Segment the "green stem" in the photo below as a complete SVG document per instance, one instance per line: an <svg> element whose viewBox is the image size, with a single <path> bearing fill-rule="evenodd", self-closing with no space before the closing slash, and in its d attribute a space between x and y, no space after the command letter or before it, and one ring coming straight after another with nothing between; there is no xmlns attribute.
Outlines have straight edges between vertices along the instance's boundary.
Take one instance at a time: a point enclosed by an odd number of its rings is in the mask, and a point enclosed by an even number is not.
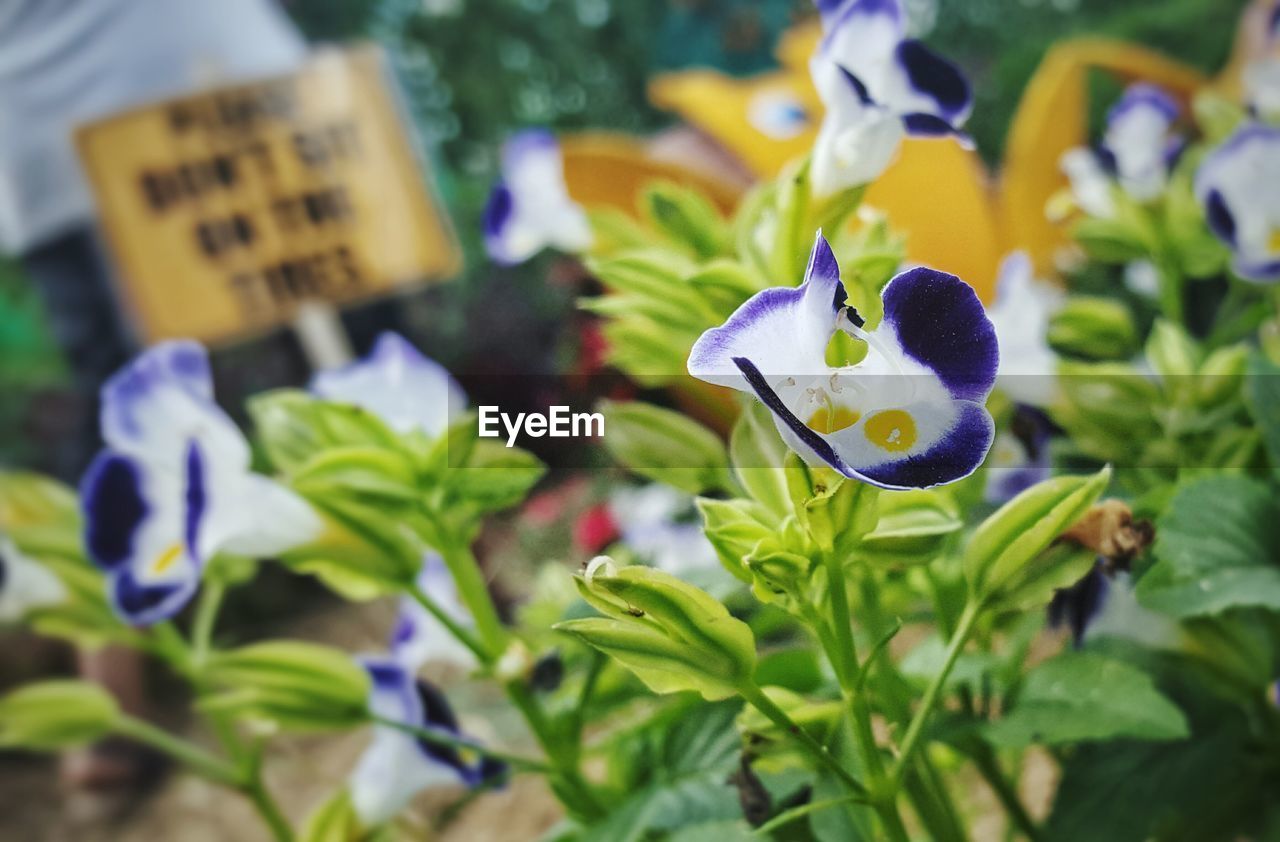
<svg viewBox="0 0 1280 842"><path fill-rule="evenodd" d="M917 748L925 726L941 695L941 691L980 614L980 603L971 600L966 606L958 622L947 648L943 665L926 690L920 706L909 724L902 743L899 755L894 764L889 781L895 788L899 787L912 756Z"/></svg>
<svg viewBox="0 0 1280 842"><path fill-rule="evenodd" d="M291 825L267 790L259 777L255 775L252 781L242 789L271 831L273 836L277 842L292 842L294 835Z"/></svg>
<svg viewBox="0 0 1280 842"><path fill-rule="evenodd" d="M174 736L151 724L131 716L123 715L114 728L117 733L149 746L177 760L199 775L209 780L239 790L244 784L243 776L234 766L191 743Z"/></svg>
<svg viewBox="0 0 1280 842"><path fill-rule="evenodd" d="M444 747L474 751L478 754L504 762L516 770L546 774L554 771L547 763L534 759L489 748L459 737L452 736L437 729L423 728L393 719L374 715L370 718L376 723L408 733L430 744Z"/></svg>
<svg viewBox="0 0 1280 842"><path fill-rule="evenodd" d="M868 797L868 790L842 766L829 750L798 725L759 688L752 683L738 689L740 694L746 702L752 705L786 733L817 762L836 776L854 796Z"/></svg>
<svg viewBox="0 0 1280 842"><path fill-rule="evenodd" d="M865 767L872 780L873 804L889 836L896 840L906 840L907 835L897 808L896 792L884 790L885 770L872 727L870 710L856 677L848 671L858 669L858 660L852 629L843 564L833 552L825 556L832 623L836 647L835 658L847 665L843 669L834 664L845 698L851 709L857 744Z"/></svg>
<svg viewBox="0 0 1280 842"><path fill-rule="evenodd" d="M580 743L560 739L536 699L525 684L518 680L506 682L505 687L508 696L524 717L529 728L548 759L553 780L558 779L564 786L555 788L558 793L574 792L574 807L587 818L598 818L606 814L606 809L598 799L593 788L582 774L579 766L580 758Z"/></svg>
<svg viewBox="0 0 1280 842"><path fill-rule="evenodd" d="M453 618L429 595L416 584L407 589L408 594L434 617L460 642L468 648L477 658L482 663L488 665L492 663L494 658L487 648L467 629L461 625Z"/></svg>
<svg viewBox="0 0 1280 842"><path fill-rule="evenodd" d="M225 593L225 585L220 581L214 579L203 584L192 627L191 638L191 658L194 669L199 670L204 665L211 649L212 635Z"/></svg>
<svg viewBox="0 0 1280 842"><path fill-rule="evenodd" d="M449 539L439 549L457 588L460 599L474 619L479 638L488 654L482 661L489 664L496 660L507 647L507 632L502 623L478 562L469 546L463 540ZM467 638L459 637L467 646Z"/></svg>
<svg viewBox="0 0 1280 842"><path fill-rule="evenodd" d="M1018 794L1001 770L997 759L988 745L984 744L973 755L975 765L1004 807L1011 820L1028 839L1037 842L1042 838L1040 831L1022 803Z"/></svg>

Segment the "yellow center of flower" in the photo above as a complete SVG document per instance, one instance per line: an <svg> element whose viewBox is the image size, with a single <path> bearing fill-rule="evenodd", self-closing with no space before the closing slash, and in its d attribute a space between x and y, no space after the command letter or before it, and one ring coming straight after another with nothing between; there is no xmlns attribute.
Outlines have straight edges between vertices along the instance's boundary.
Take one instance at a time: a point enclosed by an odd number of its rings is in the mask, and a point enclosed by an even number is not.
<svg viewBox="0 0 1280 842"><path fill-rule="evenodd" d="M809 419L806 425L817 433L828 434L850 427L860 419L860 413L854 410L828 402L828 404L817 409Z"/></svg>
<svg viewBox="0 0 1280 842"><path fill-rule="evenodd" d="M894 409L879 412L868 418L864 426L866 436L872 443L885 450L892 452L906 451L914 445L917 439L917 429L913 418L907 411Z"/></svg>
<svg viewBox="0 0 1280 842"><path fill-rule="evenodd" d="M169 570L180 556L182 551L182 545L175 543L169 547L152 562L151 571L156 574L162 574Z"/></svg>
<svg viewBox="0 0 1280 842"><path fill-rule="evenodd" d="M1270 253L1280 252L1280 227L1272 228L1268 239L1267 248Z"/></svg>

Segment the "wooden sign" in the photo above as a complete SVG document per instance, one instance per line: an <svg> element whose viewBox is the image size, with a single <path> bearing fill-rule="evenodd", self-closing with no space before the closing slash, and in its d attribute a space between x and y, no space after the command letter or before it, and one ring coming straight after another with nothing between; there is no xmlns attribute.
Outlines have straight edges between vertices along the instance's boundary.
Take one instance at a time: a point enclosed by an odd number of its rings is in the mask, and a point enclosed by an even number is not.
<svg viewBox="0 0 1280 842"><path fill-rule="evenodd" d="M76 139L116 261L126 305L148 341L185 336L212 343L255 333L289 322L300 301L350 303L459 272L461 255L449 223L431 196L387 81L380 52L372 48L320 52L297 73L255 83L225 87L115 115L81 129Z"/></svg>

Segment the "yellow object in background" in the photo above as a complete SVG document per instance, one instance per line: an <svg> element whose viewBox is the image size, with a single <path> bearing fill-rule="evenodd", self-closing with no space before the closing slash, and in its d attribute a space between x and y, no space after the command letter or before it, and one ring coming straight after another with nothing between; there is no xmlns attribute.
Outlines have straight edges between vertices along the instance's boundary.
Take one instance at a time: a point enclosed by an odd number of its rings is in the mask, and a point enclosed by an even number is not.
<svg viewBox="0 0 1280 842"><path fill-rule="evenodd" d="M1160 85L1185 103L1209 81L1200 72L1143 47L1105 39L1082 38L1055 45L1027 85L1011 126L999 180L989 173L977 154L948 139L907 139L894 163L869 189L865 202L888 213L894 229L906 235L907 259L957 274L973 285L984 299L990 301L1000 259L1012 249L1028 250L1039 273L1052 275L1056 253L1068 242L1065 229L1046 218L1045 204L1067 184L1058 163L1065 150L1088 143L1088 75L1098 69L1126 82L1145 81ZM785 164L809 152L823 111L809 77L808 64L822 33L815 19L785 32L777 47L780 69L743 80L706 68L665 74L650 82L650 98L656 106L675 113L758 179L774 178ZM1271 0L1256 0L1242 20L1233 57L1214 84L1224 92L1238 91L1241 69L1264 49L1258 37L1271 7ZM634 206L633 179L619 177L613 169L609 184L595 189L614 190L609 203L629 209ZM767 115L787 104L807 120L773 125ZM570 153L566 158L572 193L576 162ZM647 154L637 145L632 164L641 165Z"/></svg>
<svg viewBox="0 0 1280 842"><path fill-rule="evenodd" d="M447 219L423 185L423 173L389 89L380 52L367 48L320 53L297 73L253 83L220 88L113 116L80 130L77 141L117 263L127 306L147 341L184 336L212 343L260 332L291 321L301 301L355 302L428 280L446 278L461 269L461 254Z"/></svg>

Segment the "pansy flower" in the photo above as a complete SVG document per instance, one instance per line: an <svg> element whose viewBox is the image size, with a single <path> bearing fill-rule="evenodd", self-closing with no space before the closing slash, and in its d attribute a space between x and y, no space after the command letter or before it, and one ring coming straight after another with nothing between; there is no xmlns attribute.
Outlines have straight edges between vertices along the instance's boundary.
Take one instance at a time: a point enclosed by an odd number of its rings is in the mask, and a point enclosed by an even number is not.
<svg viewBox="0 0 1280 842"><path fill-rule="evenodd" d="M1267 21L1267 31L1264 44L1266 51L1263 57L1249 64L1244 70L1243 79L1246 106L1254 116L1265 119L1280 117L1280 1L1272 5Z"/></svg>
<svg viewBox="0 0 1280 842"><path fill-rule="evenodd" d="M1008 427L998 432L986 463L987 475L984 497L987 501L998 505L1006 502L1037 483L1049 479L1052 473L1052 464L1050 456L1050 441L1054 428L1049 418L1040 411L1030 406L1020 405L1015 408ZM1002 356L1006 353L1002 345Z"/></svg>
<svg viewBox="0 0 1280 842"><path fill-rule="evenodd" d="M1159 197L1165 190L1170 169L1184 146L1184 140L1172 131L1180 113L1178 103L1164 90L1148 83L1137 83L1129 87L1109 112L1103 141L1095 151L1082 148L1070 149L1062 158L1061 167L1069 179L1078 206L1092 217L1108 218L1115 214L1112 186L1116 181L1128 196L1139 202L1149 202Z"/></svg>
<svg viewBox="0 0 1280 842"><path fill-rule="evenodd" d="M417 430L433 438L443 433L450 422L466 410L466 395L444 367L420 353L414 346L398 334L386 332L379 336L371 352L363 359L344 367L317 373L309 384L312 393L325 400L351 404L374 414L397 433L404 434Z"/></svg>
<svg viewBox="0 0 1280 842"><path fill-rule="evenodd" d="M1242 128L1204 160L1196 174L1195 192L1205 211L1209 227L1233 252L1233 266L1237 274L1249 280L1269 283L1280 280L1280 127L1251 123Z"/></svg>
<svg viewBox="0 0 1280 842"><path fill-rule="evenodd" d="M1007 256L1000 265L995 299L987 314L995 329L1001 351L997 384L1012 400L1036 407L1046 407L1055 395L1057 357L1049 345L1047 338L1051 317L1063 306L1065 296L1062 290L1035 277L1032 262L1025 252L1017 251Z"/></svg>
<svg viewBox="0 0 1280 842"><path fill-rule="evenodd" d="M457 748L431 743L403 730L384 724L374 725L372 741L359 760L349 779L348 786L353 807L363 826L370 828L386 823L401 811L416 794L430 787L460 783L475 786L501 778L505 771L504 765L484 757L468 758ZM361 661L371 677L369 709L374 716L422 729L439 731L443 735L455 738L460 735L459 723L443 694L431 684L415 678L413 669L396 658L366 658Z"/></svg>
<svg viewBox="0 0 1280 842"><path fill-rule="evenodd" d="M0 535L0 624L20 622L30 611L58 604L67 594L60 580L48 569L36 561L24 555L7 536Z"/></svg>
<svg viewBox="0 0 1280 842"><path fill-rule="evenodd" d="M219 551L254 557L271 556L313 538L321 531L321 520L301 498L269 479L250 471L250 448L239 430L214 401L207 352L195 342L175 341L154 346L113 377L102 389L101 429L108 448L98 455L82 479L81 498L86 520L86 546L91 559L107 572L111 599L118 614L133 625L147 625L172 616L186 604L198 588L203 564Z"/></svg>
<svg viewBox="0 0 1280 842"><path fill-rule="evenodd" d="M527 130L512 137L503 147L500 179L493 189L483 214L482 224L486 251L497 264L512 265L525 261L548 246L566 252L581 252L590 246L592 238L589 222L583 208L570 198L565 181L561 151L553 135L544 130Z"/></svg>
<svg viewBox="0 0 1280 842"><path fill-rule="evenodd" d="M401 600L397 622L392 634L391 648L393 657L412 668L433 660L449 661L465 668L475 665L475 654L453 636L439 619L416 600L405 595ZM425 554L422 568L417 578L418 587L433 600L450 619L464 627L473 626L473 620L460 600L455 583L441 556L433 551Z"/></svg>
<svg viewBox="0 0 1280 842"><path fill-rule="evenodd" d="M956 481L970 474L983 460L993 440L993 421L983 405L995 382L999 357L995 332L973 290L958 278L923 266L893 277L882 292L884 318L874 330L866 330L864 320L848 303L837 262L826 240L818 234L802 284L796 288L771 288L756 294L735 311L722 326L706 331L693 346L687 367L695 378L752 393L769 409L785 442L811 464L825 464L844 475L890 489L920 488ZM857 364L833 367L825 360L829 342L838 330L866 343L867 355Z"/></svg>
<svg viewBox="0 0 1280 842"><path fill-rule="evenodd" d="M706 539L692 496L656 482L639 488L621 488L611 494L607 504L608 510L619 529L621 542L639 557L658 569L674 575L683 575L695 570L720 570L720 562L713 545Z"/></svg>
<svg viewBox="0 0 1280 842"><path fill-rule="evenodd" d="M891 162L904 135L933 136L956 135L972 108L972 93L960 70L915 39L905 38L905 13L898 0L818 0L824 34L811 63L811 76L826 110L815 144L812 162L812 178L815 195L824 196L874 180Z"/></svg>

